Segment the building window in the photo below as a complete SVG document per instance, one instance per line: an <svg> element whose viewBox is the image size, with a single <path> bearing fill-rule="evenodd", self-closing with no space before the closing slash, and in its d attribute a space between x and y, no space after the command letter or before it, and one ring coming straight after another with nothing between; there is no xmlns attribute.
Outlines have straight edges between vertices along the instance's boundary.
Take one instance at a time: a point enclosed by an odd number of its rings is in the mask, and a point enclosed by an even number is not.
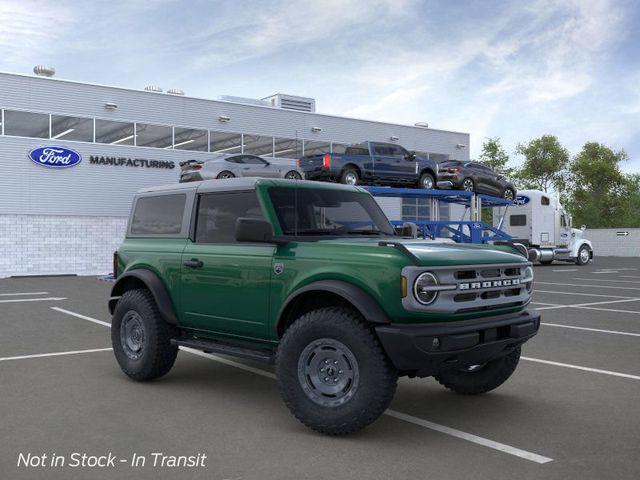
<svg viewBox="0 0 640 480"><path fill-rule="evenodd" d="M296 159L301 157L303 151L302 144L302 140L289 139L285 138L274 138L274 157L281 158L291 158Z"/></svg>
<svg viewBox="0 0 640 480"><path fill-rule="evenodd" d="M210 131L210 151L213 153L229 154L238 153L242 153L242 135L240 134L219 132Z"/></svg>
<svg viewBox="0 0 640 480"><path fill-rule="evenodd" d="M304 155L320 155L326 153L331 153L331 144L328 142L323 142L304 140Z"/></svg>
<svg viewBox="0 0 640 480"><path fill-rule="evenodd" d="M244 148L243 152L248 154L268 156L273 156L273 137L260 136L254 135L244 134L243 136Z"/></svg>
<svg viewBox="0 0 640 480"><path fill-rule="evenodd" d="M4 134L11 136L18 136L49 139L49 115L45 114L8 110L4 110Z"/></svg>
<svg viewBox="0 0 640 480"><path fill-rule="evenodd" d="M174 132L174 144L172 148L182 150L200 151L207 152L208 150L208 132L205 130L191 129L187 128L175 127Z"/></svg>
<svg viewBox="0 0 640 480"><path fill-rule="evenodd" d="M51 139L57 139L73 141L93 142L93 119L58 115L51 115Z"/></svg>
<svg viewBox="0 0 640 480"><path fill-rule="evenodd" d="M186 201L186 194L170 194L166 195L142 197L137 200L131 224L131 233L135 235L173 235L180 234L182 227L184 209Z"/></svg>
<svg viewBox="0 0 640 480"><path fill-rule="evenodd" d="M95 124L95 141L98 143L125 145L134 145L134 124L132 123L107 120L96 119Z"/></svg>
<svg viewBox="0 0 640 480"><path fill-rule="evenodd" d="M160 148L172 148L172 139L173 133L171 127L158 125L146 124L137 123L135 133L136 145L138 146Z"/></svg>

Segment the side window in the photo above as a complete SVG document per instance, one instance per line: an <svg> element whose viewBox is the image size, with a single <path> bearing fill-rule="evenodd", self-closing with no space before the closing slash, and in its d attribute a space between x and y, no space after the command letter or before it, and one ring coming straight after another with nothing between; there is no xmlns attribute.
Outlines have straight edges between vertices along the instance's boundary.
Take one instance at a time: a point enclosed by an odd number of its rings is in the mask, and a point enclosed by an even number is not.
<svg viewBox="0 0 640 480"><path fill-rule="evenodd" d="M541 198L541 205L546 206L550 205L550 201L549 197L543 196Z"/></svg>
<svg viewBox="0 0 640 480"><path fill-rule="evenodd" d="M563 214L560 219L561 219L561 227L566 227L568 226L566 218L567 217Z"/></svg>
<svg viewBox="0 0 640 480"><path fill-rule="evenodd" d="M137 200L131 223L131 234L140 235L175 235L181 232L186 199L186 194L170 194L154 196L142 197Z"/></svg>
<svg viewBox="0 0 640 480"><path fill-rule="evenodd" d="M243 158L243 162L241 163L257 165L263 165L267 163L264 160L259 157L251 155L245 155Z"/></svg>
<svg viewBox="0 0 640 480"><path fill-rule="evenodd" d="M374 144L374 150L376 155L387 156L392 154L391 150L388 146L384 145L382 145Z"/></svg>
<svg viewBox="0 0 640 480"><path fill-rule="evenodd" d="M234 157L229 157L225 159L227 162L234 163L245 163L244 161L244 157L242 156L232 156Z"/></svg>
<svg viewBox="0 0 640 480"><path fill-rule="evenodd" d="M255 191L249 192L232 192L204 194L199 197L195 239L197 243L236 243L235 236L235 230L236 220L241 217L256 218L260 219L264 218Z"/></svg>
<svg viewBox="0 0 640 480"><path fill-rule="evenodd" d="M526 215L522 214L517 214L519 215L511 215L510 218L510 226L526 226Z"/></svg>

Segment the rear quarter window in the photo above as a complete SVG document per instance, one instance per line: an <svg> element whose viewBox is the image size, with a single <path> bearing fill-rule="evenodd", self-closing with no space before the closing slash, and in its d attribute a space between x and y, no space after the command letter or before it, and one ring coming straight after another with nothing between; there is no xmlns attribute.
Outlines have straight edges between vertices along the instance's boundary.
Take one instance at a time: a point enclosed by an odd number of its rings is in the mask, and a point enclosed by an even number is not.
<svg viewBox="0 0 640 480"><path fill-rule="evenodd" d="M169 194L163 195L140 197L136 202L131 221L130 233L134 235L177 235L181 233L186 200L186 194Z"/></svg>

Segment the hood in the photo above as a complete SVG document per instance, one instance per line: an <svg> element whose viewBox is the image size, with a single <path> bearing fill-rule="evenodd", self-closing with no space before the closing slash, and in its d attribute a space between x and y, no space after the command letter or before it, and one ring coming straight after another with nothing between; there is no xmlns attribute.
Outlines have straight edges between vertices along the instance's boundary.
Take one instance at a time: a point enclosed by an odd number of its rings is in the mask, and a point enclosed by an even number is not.
<svg viewBox="0 0 640 480"><path fill-rule="evenodd" d="M343 238L332 240L325 240L321 242L341 243L379 248L393 248L389 246L379 246L380 241L399 243L405 246L419 261L422 266L446 266L487 264L528 263L527 259L515 252L512 247L504 246L477 244L466 244L448 243L444 241L415 239L406 239L389 237Z"/></svg>

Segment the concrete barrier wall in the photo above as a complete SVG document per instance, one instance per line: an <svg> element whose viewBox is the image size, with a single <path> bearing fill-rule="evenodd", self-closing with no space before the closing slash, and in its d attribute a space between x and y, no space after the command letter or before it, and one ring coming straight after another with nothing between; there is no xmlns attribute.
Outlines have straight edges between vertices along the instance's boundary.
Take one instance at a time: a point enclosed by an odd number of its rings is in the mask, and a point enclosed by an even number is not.
<svg viewBox="0 0 640 480"><path fill-rule="evenodd" d="M640 228L619 228L615 229L587 229L583 237L593 242L594 256L640 257Z"/></svg>

